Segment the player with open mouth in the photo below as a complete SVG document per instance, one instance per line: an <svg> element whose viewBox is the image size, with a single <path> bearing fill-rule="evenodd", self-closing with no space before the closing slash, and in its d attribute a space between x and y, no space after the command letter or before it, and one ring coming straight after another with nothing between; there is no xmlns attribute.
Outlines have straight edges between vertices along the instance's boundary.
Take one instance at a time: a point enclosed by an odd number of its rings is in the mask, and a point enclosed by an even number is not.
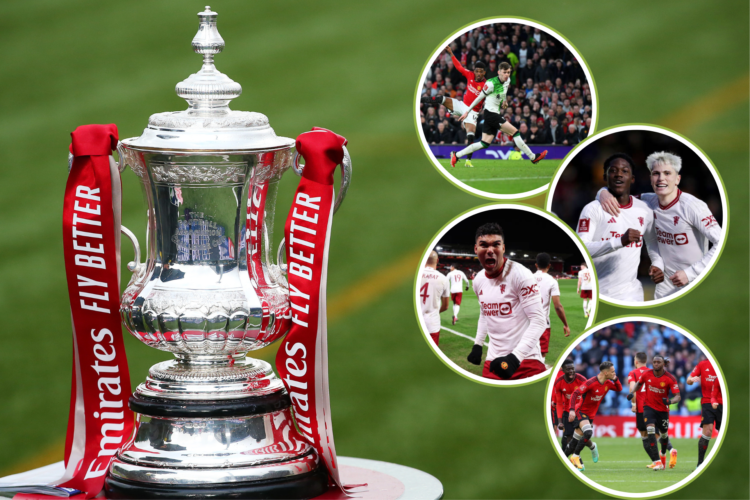
<svg viewBox="0 0 750 500"><path fill-rule="evenodd" d="M483 377L498 380L519 380L543 373L546 369L540 349L540 340L547 326L537 281L529 269L505 257L505 243L503 229L497 223L488 223L479 227L476 232L474 249L482 268L473 281L473 288L480 305L480 313L475 344L466 360L476 365L481 364L482 346L488 334L490 339L488 350L482 373Z"/></svg>

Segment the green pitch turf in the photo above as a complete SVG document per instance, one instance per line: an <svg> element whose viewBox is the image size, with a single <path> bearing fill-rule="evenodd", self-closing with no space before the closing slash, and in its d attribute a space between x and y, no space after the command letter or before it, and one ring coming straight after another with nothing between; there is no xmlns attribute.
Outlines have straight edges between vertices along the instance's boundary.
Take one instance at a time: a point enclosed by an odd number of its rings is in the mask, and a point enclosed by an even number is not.
<svg viewBox="0 0 750 500"><path fill-rule="evenodd" d="M529 160L472 160L473 168L464 168L464 160L460 159L455 168L450 167L450 160L440 159L439 163L448 174L470 186L483 191L496 194L513 194L522 193L536 189L550 182L555 171L560 164L562 160L543 160L534 165Z"/></svg>
<svg viewBox="0 0 750 500"><path fill-rule="evenodd" d="M452 361L465 370L477 375L481 375L483 364L478 366L469 363L466 359L471 350L474 343L479 315L479 303L472 287L463 292L462 303L457 323L452 325L452 301L446 311L441 314L441 330L439 347ZM564 336L562 322L551 308L551 334L549 352L546 358L546 363L553 366L558 357L570 343L574 339L585 329L587 320L584 316L582 305L582 301L576 292L577 280L559 280L561 302L565 310L567 320L572 332L568 338ZM487 346L483 347L483 363L487 352ZM490 342L487 337L485 343Z"/></svg>
<svg viewBox="0 0 750 500"><path fill-rule="evenodd" d="M589 449L584 449L581 455L584 461L585 472L572 471L577 474L582 474L602 486L629 493L640 493L654 491L670 486L682 480L695 470L698 458L697 439L670 439L678 454L675 469L668 469L669 459L667 457L667 468L663 471L654 471L647 468L650 461L642 446L641 439L635 438L594 438L593 440L598 446L600 457L598 463L593 463ZM712 440L707 452L707 456L716 441Z"/></svg>

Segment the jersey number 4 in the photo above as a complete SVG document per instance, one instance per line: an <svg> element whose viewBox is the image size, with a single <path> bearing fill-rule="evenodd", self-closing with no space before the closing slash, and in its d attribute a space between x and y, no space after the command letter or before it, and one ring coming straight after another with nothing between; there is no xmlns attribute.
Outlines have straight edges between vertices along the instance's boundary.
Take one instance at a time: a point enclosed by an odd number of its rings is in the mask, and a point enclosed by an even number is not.
<svg viewBox="0 0 750 500"><path fill-rule="evenodd" d="M425 283L420 289L420 293L421 292L419 296L422 298L423 304L426 304L426 300L428 299L429 295L428 289L429 287L429 283Z"/></svg>

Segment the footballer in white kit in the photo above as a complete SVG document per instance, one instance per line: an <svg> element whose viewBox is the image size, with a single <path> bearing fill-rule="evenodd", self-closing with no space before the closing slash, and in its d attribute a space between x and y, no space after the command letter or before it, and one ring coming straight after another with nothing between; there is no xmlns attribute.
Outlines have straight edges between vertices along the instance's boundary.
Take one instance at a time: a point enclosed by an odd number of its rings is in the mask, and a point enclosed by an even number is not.
<svg viewBox="0 0 750 500"><path fill-rule="evenodd" d="M475 251L483 268L474 279L473 288L480 303L480 314L475 342L467 361L477 365L481 364L482 346L488 334L490 339L489 346L482 373L483 377L498 380L519 380L542 373L546 370L541 353L539 342L547 324L545 319L537 281L529 269L504 257L505 250L503 231L498 224L490 223L482 226L477 230L475 241Z"/></svg>
<svg viewBox="0 0 750 500"><path fill-rule="evenodd" d="M644 302L643 288L637 276L641 255L641 248L645 240L651 264L650 274L656 283L663 281L663 262L659 252L653 227L654 217L653 211L642 201L630 195L630 187L634 179L634 163L628 155L616 154L607 159L604 164L608 190L618 200L620 213L616 216L606 213L599 202L595 200L584 207L578 222L577 231L592 256L596 268L600 294L607 298L633 302Z"/></svg>
<svg viewBox="0 0 750 500"><path fill-rule="evenodd" d="M651 183L654 193L643 193L640 198L654 211L654 229L659 250L664 263L664 272L667 279L656 285L655 298L665 297L678 291L682 287L695 280L707 266L717 251L722 235L722 228L706 204L695 196L682 192L678 187L681 177L682 160L678 156L664 152L650 154L646 161L651 174ZM616 211L616 204L608 197L606 192L600 192L599 197L605 211ZM709 242L713 245L709 250Z"/></svg>
<svg viewBox="0 0 750 500"><path fill-rule="evenodd" d="M570 335L570 329L568 325L564 309L560 300L560 291L558 281L548 274L551 264L551 259L548 253L539 253L536 258L536 265L537 271L534 276L539 286L539 290L544 314L546 322L546 328L540 340L540 348L542 357L545 357L549 351L549 343L551 335L550 308L553 303L556 313L563 324L564 336L567 337Z"/></svg>
<svg viewBox="0 0 750 500"><path fill-rule="evenodd" d="M462 299L463 284L465 283L465 289L468 290L470 284L468 279L465 274L460 270L455 268L455 266L450 266L451 271L446 275L450 284L450 296L453 303L453 325L458 321L458 314L460 310Z"/></svg>
<svg viewBox="0 0 750 500"><path fill-rule="evenodd" d="M590 307L593 296L593 276L592 271L588 269L587 265L585 262L581 264L578 276L577 292L583 300L584 317L588 318L590 314Z"/></svg>
<svg viewBox="0 0 750 500"><path fill-rule="evenodd" d="M432 251L427 261L426 267L422 270L418 298L421 308L423 318L429 334L437 346L439 344L440 322L440 313L446 310L448 306L449 289L449 285L447 277L436 270L438 260L438 256L436 252Z"/></svg>

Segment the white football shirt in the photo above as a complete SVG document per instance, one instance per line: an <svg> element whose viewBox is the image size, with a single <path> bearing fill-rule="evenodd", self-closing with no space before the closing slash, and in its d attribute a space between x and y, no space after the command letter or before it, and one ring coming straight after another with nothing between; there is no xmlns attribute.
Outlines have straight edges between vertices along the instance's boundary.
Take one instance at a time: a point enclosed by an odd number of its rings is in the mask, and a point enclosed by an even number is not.
<svg viewBox="0 0 750 500"><path fill-rule="evenodd" d="M607 298L637 302L644 301L643 288L637 276L643 242L645 241L652 265L663 270L664 266L659 252L653 227L653 212L645 202L630 196L628 205L620 206L620 215L614 216L607 214L596 200L585 206L578 221L577 232L592 256L597 274L600 294ZM640 240L623 247L621 237L628 229L636 229L642 234Z"/></svg>
<svg viewBox="0 0 750 500"><path fill-rule="evenodd" d="M484 270L480 271L473 282L473 288L478 298L480 306L480 314L475 341L475 345L482 345L488 334L490 339L486 360L492 361L496 358L513 353L519 360L534 359L543 362L539 344L539 340L546 328L545 320L537 282L531 271L520 264L506 258L500 276L493 279L487 278Z"/></svg>
<svg viewBox="0 0 750 500"><path fill-rule="evenodd" d="M558 281L547 273L538 270L534 275L535 278L539 286L539 290L541 298L543 311L546 321L546 328L551 328L550 317L550 310L552 298L554 296L560 296L560 293Z"/></svg>
<svg viewBox="0 0 750 500"><path fill-rule="evenodd" d="M593 290L593 277L590 269L586 268L579 271L578 276L579 281L581 290Z"/></svg>
<svg viewBox="0 0 750 500"><path fill-rule="evenodd" d="M421 273L420 289L418 291L418 299L420 304L423 317L429 333L436 333L440 331L440 314L441 298L450 296L448 280L446 276L428 266Z"/></svg>
<svg viewBox="0 0 750 500"><path fill-rule="evenodd" d="M467 287L469 286L469 281L465 274L461 270L455 269L447 274L447 277L450 283L450 293L462 293L463 289L462 285L464 281Z"/></svg>
<svg viewBox="0 0 750 500"><path fill-rule="evenodd" d="M668 206L661 206L656 193L645 193L640 197L654 212L654 229L660 253L664 263L665 281L656 285L655 298L661 298L676 292L681 288L673 285L669 277L679 270L684 270L690 282L694 281L706 267L718 249L718 245L722 235L721 227L705 202L692 195L678 190L677 197ZM709 251L709 242L713 245Z"/></svg>

